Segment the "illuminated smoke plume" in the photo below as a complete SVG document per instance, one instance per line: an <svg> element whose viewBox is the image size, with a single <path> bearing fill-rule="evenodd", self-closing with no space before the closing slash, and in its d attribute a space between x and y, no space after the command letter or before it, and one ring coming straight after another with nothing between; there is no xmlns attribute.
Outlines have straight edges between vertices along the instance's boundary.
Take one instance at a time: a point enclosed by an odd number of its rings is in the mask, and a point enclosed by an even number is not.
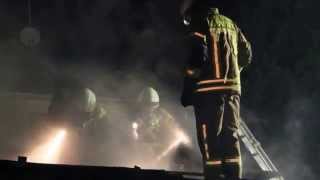
<svg viewBox="0 0 320 180"><path fill-rule="evenodd" d="M177 129L176 132L176 138L169 146L166 150L157 157L157 160L161 160L162 158L166 156L172 151L176 150L177 147L182 144L189 145L190 145L190 140L188 136L181 130Z"/></svg>
<svg viewBox="0 0 320 180"><path fill-rule="evenodd" d="M49 137L48 141L38 147L31 153L29 157L31 162L46 163L59 163L59 156L61 151L62 151L66 138L66 134L67 134L66 130L60 129L62 130L57 130L54 134L54 135Z"/></svg>

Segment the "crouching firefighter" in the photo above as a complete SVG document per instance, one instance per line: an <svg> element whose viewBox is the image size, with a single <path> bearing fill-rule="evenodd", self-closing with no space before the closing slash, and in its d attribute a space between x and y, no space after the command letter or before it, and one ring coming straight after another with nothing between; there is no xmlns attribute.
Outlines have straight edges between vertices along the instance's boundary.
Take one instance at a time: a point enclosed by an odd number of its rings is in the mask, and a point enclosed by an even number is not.
<svg viewBox="0 0 320 180"><path fill-rule="evenodd" d="M237 131L239 127L240 115L240 96L241 92L240 77L240 73L244 67L250 63L252 54L250 45L241 31L233 21L226 17L220 14L218 9L208 6L203 6L199 7L195 6L189 10L188 18L185 18L186 25L190 26L190 36L191 54L186 69L184 83L184 89L181 98L181 102L183 106L193 105L196 119L198 140L203 159L205 180L228 179L241 179L241 160L239 142Z"/></svg>

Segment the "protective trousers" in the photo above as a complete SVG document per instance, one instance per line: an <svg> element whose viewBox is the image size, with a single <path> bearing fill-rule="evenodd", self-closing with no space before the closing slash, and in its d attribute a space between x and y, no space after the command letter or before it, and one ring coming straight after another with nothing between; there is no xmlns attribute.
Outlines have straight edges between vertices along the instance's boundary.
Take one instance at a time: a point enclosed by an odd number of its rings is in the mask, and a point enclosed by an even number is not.
<svg viewBox="0 0 320 180"><path fill-rule="evenodd" d="M239 141L237 133L240 119L240 96L236 94L200 94L198 100L194 105L197 128L198 140L203 159L205 180L227 179L230 180L240 179L241 175L241 158Z"/></svg>

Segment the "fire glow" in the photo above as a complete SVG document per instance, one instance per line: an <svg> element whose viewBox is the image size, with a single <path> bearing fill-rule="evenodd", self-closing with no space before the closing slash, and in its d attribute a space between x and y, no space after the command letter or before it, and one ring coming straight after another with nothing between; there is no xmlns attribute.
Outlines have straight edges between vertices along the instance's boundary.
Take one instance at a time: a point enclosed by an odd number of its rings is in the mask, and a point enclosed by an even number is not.
<svg viewBox="0 0 320 180"><path fill-rule="evenodd" d="M62 129L57 131L52 138L51 136L46 144L41 145L32 152L30 156L30 160L33 162L44 163L57 163L63 144L65 140L66 135L66 131Z"/></svg>

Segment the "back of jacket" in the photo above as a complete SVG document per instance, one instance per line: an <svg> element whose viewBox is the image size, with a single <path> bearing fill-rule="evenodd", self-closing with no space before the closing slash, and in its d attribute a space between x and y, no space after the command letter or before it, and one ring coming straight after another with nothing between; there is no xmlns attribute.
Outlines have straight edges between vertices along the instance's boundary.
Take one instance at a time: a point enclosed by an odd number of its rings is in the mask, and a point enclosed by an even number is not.
<svg viewBox="0 0 320 180"><path fill-rule="evenodd" d="M218 9L214 8L209 12L209 14L206 19L208 26L208 32L193 32L191 36L192 54L187 66L184 91L182 98L182 103L185 105L189 105L193 103L189 101L190 97L200 93L219 93L232 92L241 94L240 72L244 67L250 63L252 54L250 44L235 23L227 17L219 14Z"/></svg>

